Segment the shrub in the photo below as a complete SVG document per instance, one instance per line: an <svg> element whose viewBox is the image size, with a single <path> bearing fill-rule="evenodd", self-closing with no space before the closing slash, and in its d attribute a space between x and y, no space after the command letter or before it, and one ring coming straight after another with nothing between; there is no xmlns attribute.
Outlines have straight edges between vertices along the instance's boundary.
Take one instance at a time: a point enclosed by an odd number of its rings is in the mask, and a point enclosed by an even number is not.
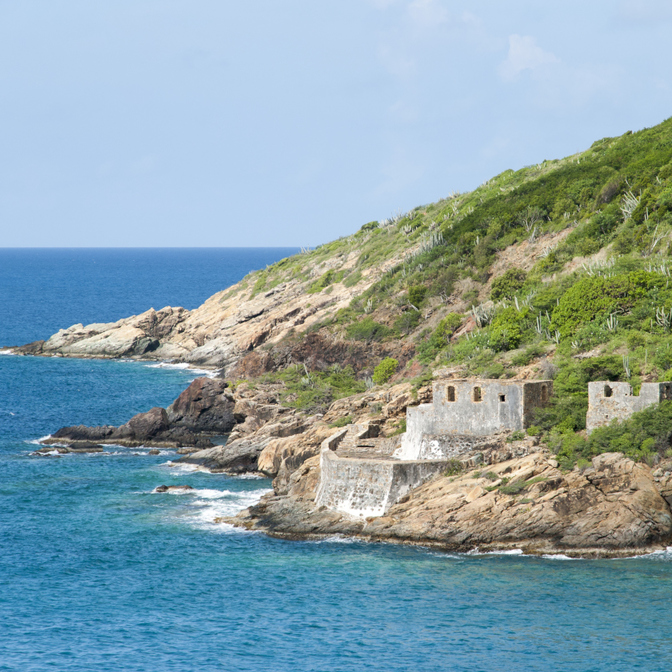
<svg viewBox="0 0 672 672"><path fill-rule="evenodd" d="M420 321L421 316L419 311L415 310L411 310L405 312L395 320L394 326L403 334L407 335L417 327Z"/></svg>
<svg viewBox="0 0 672 672"><path fill-rule="evenodd" d="M514 349L519 345L522 339L524 327L529 311L526 307L521 311L516 310L513 306L501 310L492 322L489 343L491 348L496 351L502 351Z"/></svg>
<svg viewBox="0 0 672 672"><path fill-rule="evenodd" d="M372 379L374 383L378 385L386 383L396 372L398 367L398 361L393 358L385 358L375 368Z"/></svg>
<svg viewBox="0 0 672 672"><path fill-rule="evenodd" d="M425 298L427 290L426 286L420 285L416 285L409 288L408 293L408 300L410 304L417 308L421 306Z"/></svg>
<svg viewBox="0 0 672 672"><path fill-rule="evenodd" d="M615 421L607 426L596 428L587 439L570 432L555 432L550 435L549 444L556 454L563 468L570 468L581 462L588 463L591 458L605 452L620 452L636 461L649 461L654 454L666 455L671 446L672 432L672 401L663 401L659 405L650 407L632 415L629 419L622 422Z"/></svg>
<svg viewBox="0 0 672 672"><path fill-rule="evenodd" d="M523 351L513 356L511 361L514 366L526 366L534 359L544 354L545 350L540 344L532 344Z"/></svg>
<svg viewBox="0 0 672 672"><path fill-rule="evenodd" d="M643 298L649 290L662 284L662 276L644 271L635 271L614 277L599 276L583 278L573 285L560 299L552 315L552 328L558 330L563 337L571 336L580 325L611 312L619 311L624 312L631 308L637 299Z"/></svg>
<svg viewBox="0 0 672 672"><path fill-rule="evenodd" d="M382 341L393 333L390 328L375 321L368 316L363 319L352 323L346 328L347 336L352 339L369 342L376 341Z"/></svg>
<svg viewBox="0 0 672 672"><path fill-rule="evenodd" d="M441 320L432 334L424 341L418 344L417 349L419 360L423 363L429 363L434 360L437 354L448 345L451 335L461 326L462 318L458 313L449 313L446 317Z"/></svg>
<svg viewBox="0 0 672 672"><path fill-rule="evenodd" d="M495 279L492 283L490 297L494 300L498 300L506 298L511 298L522 288L526 281L527 275L524 270L516 268L510 268L503 275Z"/></svg>
<svg viewBox="0 0 672 672"><path fill-rule="evenodd" d="M443 475L447 477L455 476L461 474L464 470L464 464L457 459L450 459L447 463L447 467Z"/></svg>
<svg viewBox="0 0 672 672"><path fill-rule="evenodd" d="M311 294L320 292L332 284L341 280L346 272L342 271L336 272L330 269L310 285L310 286L306 291Z"/></svg>

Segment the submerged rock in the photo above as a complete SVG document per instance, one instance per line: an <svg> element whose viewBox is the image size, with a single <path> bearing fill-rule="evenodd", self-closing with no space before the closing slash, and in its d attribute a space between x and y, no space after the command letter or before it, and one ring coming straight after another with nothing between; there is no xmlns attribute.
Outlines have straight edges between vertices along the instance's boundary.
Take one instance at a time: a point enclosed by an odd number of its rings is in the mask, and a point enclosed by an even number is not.
<svg viewBox="0 0 672 672"><path fill-rule="evenodd" d="M153 491L155 493L178 492L181 491L191 491L195 489L189 485L161 485L156 487Z"/></svg>

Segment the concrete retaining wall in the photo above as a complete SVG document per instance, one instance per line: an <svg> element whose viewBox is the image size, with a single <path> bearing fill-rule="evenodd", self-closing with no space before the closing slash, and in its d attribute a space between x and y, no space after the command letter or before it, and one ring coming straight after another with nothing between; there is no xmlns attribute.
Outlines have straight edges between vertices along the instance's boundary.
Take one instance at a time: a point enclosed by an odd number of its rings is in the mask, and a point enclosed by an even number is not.
<svg viewBox="0 0 672 672"><path fill-rule="evenodd" d="M324 450L321 454L321 475L315 504L358 517L368 517L379 516L406 494L447 468L447 461L407 461L340 458L332 451Z"/></svg>

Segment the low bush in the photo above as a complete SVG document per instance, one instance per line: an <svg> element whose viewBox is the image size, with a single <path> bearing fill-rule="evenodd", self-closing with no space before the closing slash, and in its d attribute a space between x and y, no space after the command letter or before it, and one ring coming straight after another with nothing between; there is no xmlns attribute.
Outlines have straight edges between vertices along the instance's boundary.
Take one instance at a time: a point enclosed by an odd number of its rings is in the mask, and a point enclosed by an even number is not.
<svg viewBox="0 0 672 672"><path fill-rule="evenodd" d="M386 326L375 321L369 315L363 319L353 322L347 326L346 331L348 338L367 342L381 341L393 334L393 330Z"/></svg>
<svg viewBox="0 0 672 672"><path fill-rule="evenodd" d="M398 360L391 358L385 358L375 368L372 379L374 383L378 385L386 383L396 372L398 367Z"/></svg>
<svg viewBox="0 0 672 672"><path fill-rule="evenodd" d="M663 457L672 446L672 401L664 401L657 405L633 414L630 418L622 422L614 421L609 425L595 429L587 438L571 432L553 431L549 437L549 445L556 454L560 463L563 468L571 468L582 460L587 462L597 455L607 452L621 452L635 461L649 461L657 454Z"/></svg>
<svg viewBox="0 0 672 672"><path fill-rule="evenodd" d="M456 313L449 313L446 317L441 320L435 329L428 338L417 345L418 359L423 363L430 363L440 351L447 347L453 334L462 325L462 316Z"/></svg>
<svg viewBox="0 0 672 672"><path fill-rule="evenodd" d="M504 274L493 281L491 288L490 296L492 300L510 299L524 286L528 274L524 270L516 268L512 268L507 270Z"/></svg>

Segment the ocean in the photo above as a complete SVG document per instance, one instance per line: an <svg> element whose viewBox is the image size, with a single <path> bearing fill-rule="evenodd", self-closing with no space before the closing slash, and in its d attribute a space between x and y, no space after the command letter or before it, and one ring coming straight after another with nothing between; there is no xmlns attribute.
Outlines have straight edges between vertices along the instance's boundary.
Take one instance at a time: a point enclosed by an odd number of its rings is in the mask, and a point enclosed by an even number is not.
<svg viewBox="0 0 672 672"><path fill-rule="evenodd" d="M669 671L672 667L671 627L666 616L672 600L672 552L639 558L597 561L526 557L519 555L446 554L422 548L329 539L319 542L290 542L214 524L215 517L240 511L270 489L270 480L203 473L170 465L176 454L166 450L154 456L145 449L110 448L109 454L33 457L37 439L66 424L122 423L135 413L172 401L199 372L142 362L0 356L0 671L113 671L386 671ZM0 250L0 346L47 338L52 332L76 322L110 321L154 307L177 305L192 308L246 274L296 250ZM159 484L189 484L196 489L181 495L152 493Z"/></svg>

